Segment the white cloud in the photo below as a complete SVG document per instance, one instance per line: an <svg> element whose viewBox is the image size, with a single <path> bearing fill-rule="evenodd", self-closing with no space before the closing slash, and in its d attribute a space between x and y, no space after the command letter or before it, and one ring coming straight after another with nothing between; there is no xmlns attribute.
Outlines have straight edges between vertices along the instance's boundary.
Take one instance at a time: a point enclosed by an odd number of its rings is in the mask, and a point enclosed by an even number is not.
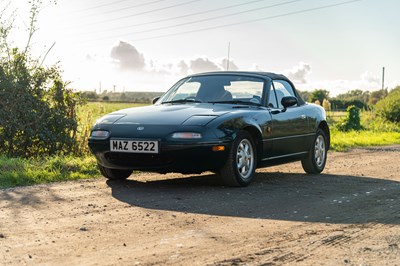
<svg viewBox="0 0 400 266"><path fill-rule="evenodd" d="M296 83L307 83L307 77L311 72L311 68L310 64L302 62L301 62L296 66L295 66L288 70L284 71L284 72L289 79Z"/></svg>
<svg viewBox="0 0 400 266"><path fill-rule="evenodd" d="M181 60L178 64L177 66L179 70L180 73L182 73L182 75L187 75L189 73L190 69L189 65L183 60Z"/></svg>
<svg viewBox="0 0 400 266"><path fill-rule="evenodd" d="M226 58L218 59L211 59L205 56L195 56L188 59L182 59L174 64L170 64L169 69L165 69L170 71L171 74L187 75L192 74L204 72L217 71L221 71L226 70L227 65L228 61ZM229 70L234 71L239 70L239 68L234 61L234 60L229 59Z"/></svg>
<svg viewBox="0 0 400 266"><path fill-rule="evenodd" d="M190 61L190 69L195 73L205 72L210 71L217 71L221 70L220 66L214 62L209 59L205 57L200 57Z"/></svg>
<svg viewBox="0 0 400 266"><path fill-rule="evenodd" d="M367 71L360 75L361 80L366 84L369 85L379 86L380 82L381 84L381 79L376 75L368 71Z"/></svg>
<svg viewBox="0 0 400 266"><path fill-rule="evenodd" d="M111 58L115 60L115 61L122 70L140 70L144 69L145 65L145 59L143 55L144 54L139 53L137 49L132 45L126 42L120 41L118 45L113 47L110 54Z"/></svg>

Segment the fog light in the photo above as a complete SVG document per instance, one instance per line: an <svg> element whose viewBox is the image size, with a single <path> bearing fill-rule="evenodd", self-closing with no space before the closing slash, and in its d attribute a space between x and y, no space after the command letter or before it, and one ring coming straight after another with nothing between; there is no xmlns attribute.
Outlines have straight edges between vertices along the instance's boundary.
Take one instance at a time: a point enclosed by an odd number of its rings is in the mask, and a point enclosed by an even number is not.
<svg viewBox="0 0 400 266"><path fill-rule="evenodd" d="M203 136L199 133L191 132L177 132L172 134L172 138L179 139L201 139L202 137Z"/></svg>
<svg viewBox="0 0 400 266"><path fill-rule="evenodd" d="M218 146L214 146L212 147L212 151L216 152L219 151L224 151L225 150L225 146L220 145Z"/></svg>

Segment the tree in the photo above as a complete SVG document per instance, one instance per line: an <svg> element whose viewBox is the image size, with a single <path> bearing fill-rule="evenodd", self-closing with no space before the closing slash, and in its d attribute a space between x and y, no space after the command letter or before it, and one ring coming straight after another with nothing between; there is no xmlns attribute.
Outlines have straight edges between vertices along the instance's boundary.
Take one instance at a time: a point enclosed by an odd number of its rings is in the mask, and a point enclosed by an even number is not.
<svg viewBox="0 0 400 266"><path fill-rule="evenodd" d="M339 99L347 101L355 101L355 100L363 102L366 105L368 102L370 97L370 93L369 91L355 90L351 90L347 92L346 93L337 95L336 98Z"/></svg>
<svg viewBox="0 0 400 266"><path fill-rule="evenodd" d="M383 99L378 102L377 103L375 107L375 111L377 115L389 121L394 122L400 123L400 85L393 90Z"/></svg>
<svg viewBox="0 0 400 266"><path fill-rule="evenodd" d="M12 48L8 39L12 26L11 22L0 21L0 37L1 41L0 52L0 153L10 156L20 156L27 157L45 154L65 154L76 151L76 140L77 126L76 107L82 103L80 95L67 88L68 83L61 80L61 72L58 66L46 67L42 65L43 60L34 59L29 55L30 47L30 42L36 29L35 24L41 1L31 1L29 34L27 45L24 49Z"/></svg>
<svg viewBox="0 0 400 266"><path fill-rule="evenodd" d="M314 90L311 94L309 98L309 102L315 102L317 100L321 103L322 103L324 99L329 99L329 91L321 89L317 90Z"/></svg>
<svg viewBox="0 0 400 266"><path fill-rule="evenodd" d="M374 105L379 101L385 98L388 94L388 90L386 89L383 89L379 90L371 92L370 97L368 103L370 105Z"/></svg>
<svg viewBox="0 0 400 266"><path fill-rule="evenodd" d="M301 98L307 101L309 100L311 93L312 92L306 91L297 90L300 95Z"/></svg>
<svg viewBox="0 0 400 266"><path fill-rule="evenodd" d="M95 100L99 98L99 97L96 93L95 91L85 91L81 93L82 98L84 98L90 100Z"/></svg>

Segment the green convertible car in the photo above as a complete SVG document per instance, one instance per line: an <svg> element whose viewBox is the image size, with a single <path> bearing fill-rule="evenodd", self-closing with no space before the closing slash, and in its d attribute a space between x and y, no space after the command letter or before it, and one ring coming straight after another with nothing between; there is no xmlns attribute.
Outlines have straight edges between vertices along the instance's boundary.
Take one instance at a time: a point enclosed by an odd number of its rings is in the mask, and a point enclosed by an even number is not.
<svg viewBox="0 0 400 266"><path fill-rule="evenodd" d="M190 174L211 171L221 178L225 184L232 186L246 186L252 181L256 168L299 160L305 172L318 175L324 169L330 144L330 133L324 109L318 105L307 103L301 98L291 81L282 75L263 72L227 72L196 73L180 80L161 97L154 99L153 105L126 109L111 113L99 119L93 127L89 139L90 150L96 157L100 171L108 179L126 179L136 170L162 173L175 172Z"/></svg>

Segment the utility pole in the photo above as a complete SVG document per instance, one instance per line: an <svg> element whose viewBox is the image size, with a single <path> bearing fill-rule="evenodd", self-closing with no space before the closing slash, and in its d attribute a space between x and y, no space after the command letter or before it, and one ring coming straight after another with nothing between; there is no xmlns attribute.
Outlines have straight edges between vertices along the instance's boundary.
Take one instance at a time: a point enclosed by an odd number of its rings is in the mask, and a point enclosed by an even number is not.
<svg viewBox="0 0 400 266"><path fill-rule="evenodd" d="M228 71L229 70L230 56L230 42L228 42L228 57L226 70Z"/></svg>
<svg viewBox="0 0 400 266"><path fill-rule="evenodd" d="M384 90L384 86L385 72L385 67L383 67L382 72L382 90Z"/></svg>

